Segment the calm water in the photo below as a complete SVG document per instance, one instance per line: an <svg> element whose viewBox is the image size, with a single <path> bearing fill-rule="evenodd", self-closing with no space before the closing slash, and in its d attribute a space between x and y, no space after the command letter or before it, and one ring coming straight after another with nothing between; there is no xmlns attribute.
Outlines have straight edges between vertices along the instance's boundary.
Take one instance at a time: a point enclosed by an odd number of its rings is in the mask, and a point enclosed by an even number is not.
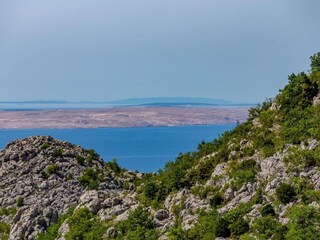
<svg viewBox="0 0 320 240"><path fill-rule="evenodd" d="M156 171L164 166L166 162L174 160L179 154L195 150L197 146L202 140L211 141L220 134L235 127L234 123L227 125L197 126L165 127L151 127L129 128L109 128L87 129L43 129L21 130L0 130L0 148L3 149L9 141L30 136L41 135L49 135L55 138L76 144L88 149L94 148L106 162L115 157L121 166L131 170L137 170L141 172L152 172Z"/></svg>

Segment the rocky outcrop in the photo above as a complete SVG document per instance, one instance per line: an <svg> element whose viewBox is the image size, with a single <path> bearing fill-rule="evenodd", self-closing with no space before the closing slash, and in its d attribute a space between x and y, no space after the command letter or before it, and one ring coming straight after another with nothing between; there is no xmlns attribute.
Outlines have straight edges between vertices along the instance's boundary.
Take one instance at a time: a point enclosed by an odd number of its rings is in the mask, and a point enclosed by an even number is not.
<svg viewBox="0 0 320 240"><path fill-rule="evenodd" d="M314 96L313 102L313 106L315 106L320 105L320 96L319 95L315 97Z"/></svg>
<svg viewBox="0 0 320 240"><path fill-rule="evenodd" d="M0 216L0 221L7 221L11 226L10 239L35 239L38 233L44 231L47 227L56 222L61 214L65 213L70 207L85 206L95 213L104 207L106 196L118 196L123 190L123 183L122 179L117 178L109 171L104 167L105 163L97 156L92 156L92 152L86 150L78 146L48 137L32 137L25 139L16 141L9 143L5 149L0 152L0 204L1 208L8 208L17 209L17 213L9 219L4 216ZM79 180L86 168L101 169L104 179L100 184L97 190L87 191L85 186L83 186ZM88 159L88 161L80 164L78 158Z"/></svg>

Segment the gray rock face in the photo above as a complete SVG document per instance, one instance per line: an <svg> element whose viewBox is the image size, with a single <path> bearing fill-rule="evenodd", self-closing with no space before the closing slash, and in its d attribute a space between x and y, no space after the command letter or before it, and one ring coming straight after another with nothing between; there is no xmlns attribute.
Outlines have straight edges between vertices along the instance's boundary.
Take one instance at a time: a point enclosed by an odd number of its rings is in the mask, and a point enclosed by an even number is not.
<svg viewBox="0 0 320 240"><path fill-rule="evenodd" d="M313 102L313 106L315 106L320 105L320 96L316 96L315 98L314 96Z"/></svg>
<svg viewBox="0 0 320 240"><path fill-rule="evenodd" d="M158 210L155 214L155 218L160 221L164 220L165 219L169 218L169 214L166 210L162 209Z"/></svg>
<svg viewBox="0 0 320 240"><path fill-rule="evenodd" d="M95 214L102 208L102 196L99 199L99 195L98 191L94 190L90 190L90 191L85 192L80 198L78 207L86 207L92 212ZM104 194L100 194L102 195Z"/></svg>
<svg viewBox="0 0 320 240"><path fill-rule="evenodd" d="M115 238L117 235L116 229L113 227L109 227L111 228L108 228L107 232L107 236L113 238Z"/></svg>

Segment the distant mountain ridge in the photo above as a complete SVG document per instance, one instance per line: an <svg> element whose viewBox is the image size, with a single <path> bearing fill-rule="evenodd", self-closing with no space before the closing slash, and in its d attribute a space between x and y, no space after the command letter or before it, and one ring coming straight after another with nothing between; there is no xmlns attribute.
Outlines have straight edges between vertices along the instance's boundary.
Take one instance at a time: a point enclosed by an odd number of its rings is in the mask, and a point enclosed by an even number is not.
<svg viewBox="0 0 320 240"><path fill-rule="evenodd" d="M198 104L202 104L219 105L223 105L238 104L235 102L231 101L222 99L204 98L183 97L154 97L150 98L134 98L119 100L108 102L114 104L136 105L140 105L149 104L149 105L156 104L168 104L179 103Z"/></svg>
<svg viewBox="0 0 320 240"><path fill-rule="evenodd" d="M241 106L251 107L258 105L255 103L250 103L236 102L222 99L204 98L180 97L155 97L151 98L134 98L111 101L102 101L98 102L92 101L77 101L55 100L41 100L19 101L0 101L0 109L5 110L39 110L62 109L93 109L104 108L127 107L201 107L205 106L209 107L234 106L234 107Z"/></svg>

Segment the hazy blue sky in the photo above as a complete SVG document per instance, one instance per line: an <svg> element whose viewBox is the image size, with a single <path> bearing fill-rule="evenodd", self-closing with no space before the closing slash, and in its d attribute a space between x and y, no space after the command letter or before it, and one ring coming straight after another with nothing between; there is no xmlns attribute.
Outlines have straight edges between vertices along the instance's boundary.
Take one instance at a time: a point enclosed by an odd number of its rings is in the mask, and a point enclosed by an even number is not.
<svg viewBox="0 0 320 240"><path fill-rule="evenodd" d="M135 97L172 96L206 97L255 102L274 95L286 84L288 74L309 69L309 55L320 50L320 0L142 0L15 0L0 0L0 100L29 100L40 99L89 100L103 101Z"/></svg>

